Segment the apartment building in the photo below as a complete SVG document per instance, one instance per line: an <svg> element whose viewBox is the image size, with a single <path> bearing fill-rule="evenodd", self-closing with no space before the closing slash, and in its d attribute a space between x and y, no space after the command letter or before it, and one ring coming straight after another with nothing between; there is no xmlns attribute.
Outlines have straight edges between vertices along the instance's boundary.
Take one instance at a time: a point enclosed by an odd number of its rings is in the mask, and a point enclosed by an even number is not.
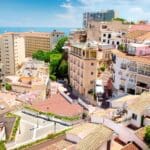
<svg viewBox="0 0 150 150"><path fill-rule="evenodd" d="M96 21L100 21L98 22L103 21L112 21L112 19L117 17L117 15L115 11L113 10L107 10L105 11L90 12L85 12L83 15L83 27L87 28L89 20L90 21L91 20Z"/></svg>
<svg viewBox="0 0 150 150"><path fill-rule="evenodd" d="M29 32L23 33L25 40L25 47L26 51L25 56L27 57L31 57L34 51L35 52L39 50L48 51L52 50L55 46L58 40L64 36L64 34L65 33L61 32L54 31L50 33L42 32Z"/></svg>
<svg viewBox="0 0 150 150"><path fill-rule="evenodd" d="M17 33L6 33L2 35L1 34L0 41L0 51L1 56L0 57L3 68L2 71L4 76L7 75L14 75L22 62L24 61L25 57L25 50L24 37Z"/></svg>
<svg viewBox="0 0 150 150"><path fill-rule="evenodd" d="M125 24L121 23L123 22L117 21L105 22L89 21L87 29L87 38L88 40L92 40L92 41L94 40L98 42L100 42L106 44L106 43L112 45L114 45L116 48L120 43L121 45L123 37L128 31L129 25Z"/></svg>
<svg viewBox="0 0 150 150"><path fill-rule="evenodd" d="M140 94L144 91L150 91L150 50L148 45L134 44L129 44L127 53L122 52L118 50L112 50L113 70L114 77L113 75L114 82L114 86L117 91L118 95L119 93L123 93Z"/></svg>
<svg viewBox="0 0 150 150"><path fill-rule="evenodd" d="M109 62L111 54L110 47L111 46L103 45L99 45L98 43L92 42L86 42L84 43L75 43L71 45L71 49L69 53L69 60L68 58L69 66L69 73L70 83L73 88L75 92L79 93L80 95L89 99L93 100L93 96L91 96L90 91L94 91L95 90L96 80L101 80L100 77L100 68L103 63L105 63Z"/></svg>

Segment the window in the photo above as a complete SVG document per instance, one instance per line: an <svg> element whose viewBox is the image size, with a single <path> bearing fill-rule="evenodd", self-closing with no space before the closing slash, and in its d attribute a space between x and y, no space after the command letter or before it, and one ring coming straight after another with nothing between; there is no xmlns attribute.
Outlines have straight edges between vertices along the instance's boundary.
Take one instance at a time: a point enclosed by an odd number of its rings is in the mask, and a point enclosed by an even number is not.
<svg viewBox="0 0 150 150"><path fill-rule="evenodd" d="M91 76L92 75L95 73L91 72Z"/></svg>
<svg viewBox="0 0 150 150"><path fill-rule="evenodd" d="M132 119L137 120L137 115L133 113L132 115Z"/></svg>
<svg viewBox="0 0 150 150"><path fill-rule="evenodd" d="M111 38L111 34L108 34L108 38Z"/></svg>
<svg viewBox="0 0 150 150"><path fill-rule="evenodd" d="M95 65L93 64L95 63L91 63L91 66Z"/></svg>
<svg viewBox="0 0 150 150"><path fill-rule="evenodd" d="M103 34L103 37L106 37L106 34Z"/></svg>
<svg viewBox="0 0 150 150"><path fill-rule="evenodd" d="M90 80L90 84L93 84L95 82L91 81Z"/></svg>
<svg viewBox="0 0 150 150"><path fill-rule="evenodd" d="M104 38L103 40L104 44L106 41Z"/></svg>

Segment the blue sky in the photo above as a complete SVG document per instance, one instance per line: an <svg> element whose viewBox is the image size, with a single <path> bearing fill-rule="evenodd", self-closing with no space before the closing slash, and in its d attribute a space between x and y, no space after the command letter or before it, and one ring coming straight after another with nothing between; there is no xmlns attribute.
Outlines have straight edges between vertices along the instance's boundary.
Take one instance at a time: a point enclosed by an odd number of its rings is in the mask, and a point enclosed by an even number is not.
<svg viewBox="0 0 150 150"><path fill-rule="evenodd" d="M141 19L143 19L150 20L150 0L0 0L0 26L41 26L62 27L81 27L82 25L82 13L86 11L96 11L100 10L113 9L119 12L120 16L125 18L129 20L133 20L135 21Z"/></svg>

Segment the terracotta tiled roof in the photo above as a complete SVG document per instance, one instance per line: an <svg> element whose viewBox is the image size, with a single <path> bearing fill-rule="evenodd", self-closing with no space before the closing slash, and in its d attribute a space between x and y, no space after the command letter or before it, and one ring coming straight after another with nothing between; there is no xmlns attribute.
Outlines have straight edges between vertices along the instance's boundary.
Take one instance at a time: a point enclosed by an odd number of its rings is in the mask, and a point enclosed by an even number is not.
<svg viewBox="0 0 150 150"><path fill-rule="evenodd" d="M129 30L130 32L133 31L141 30L142 31L150 31L150 24L143 25L139 24L137 25L132 25Z"/></svg>
<svg viewBox="0 0 150 150"><path fill-rule="evenodd" d="M134 31L130 32L125 35L125 38L132 39L136 39L142 36L143 36L148 33L148 31L144 31L138 30L140 31Z"/></svg>
<svg viewBox="0 0 150 150"><path fill-rule="evenodd" d="M140 150L132 143L130 143L128 144L121 149L122 150Z"/></svg>
<svg viewBox="0 0 150 150"><path fill-rule="evenodd" d="M139 37L138 36L138 40L144 41L145 40L150 40L150 32L148 32L143 35Z"/></svg>
<svg viewBox="0 0 150 150"><path fill-rule="evenodd" d="M60 93L53 95L46 100L44 101L33 102L32 106L36 109L43 112L49 112L62 116L76 116L83 113L83 108L78 104L74 104L76 103L71 104L60 94L58 94Z"/></svg>

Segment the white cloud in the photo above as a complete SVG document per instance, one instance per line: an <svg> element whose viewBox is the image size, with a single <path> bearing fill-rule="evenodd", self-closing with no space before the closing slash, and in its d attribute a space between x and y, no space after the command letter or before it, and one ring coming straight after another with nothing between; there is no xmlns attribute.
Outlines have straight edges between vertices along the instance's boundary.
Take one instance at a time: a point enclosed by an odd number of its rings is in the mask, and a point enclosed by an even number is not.
<svg viewBox="0 0 150 150"><path fill-rule="evenodd" d="M133 7L129 9L130 16L133 17L129 19L135 18L133 19L137 20L142 20L140 19L150 20L150 12L148 12L144 10L140 7Z"/></svg>
<svg viewBox="0 0 150 150"><path fill-rule="evenodd" d="M60 5L60 7L67 8L72 8L72 6L70 2L66 3L62 3L64 4Z"/></svg>
<svg viewBox="0 0 150 150"><path fill-rule="evenodd" d="M77 0L84 5L95 5L95 4L103 2L105 0Z"/></svg>
<svg viewBox="0 0 150 150"><path fill-rule="evenodd" d="M59 24L64 24L65 27L79 27L81 23L80 21L83 19L81 18L80 14L83 14L77 11L79 10L78 7L74 7L71 2L72 1L68 0L66 2L60 5L60 7L63 7L64 8L64 12L62 13L56 14L56 19L58 23L59 21Z"/></svg>
<svg viewBox="0 0 150 150"><path fill-rule="evenodd" d="M118 12L119 12L120 16L121 17L126 18L124 19L135 21L143 19L150 20L150 12L148 6L150 4L150 0L77 0L78 2L78 4L76 3L73 5L71 0L67 0L59 6L62 8L63 8L63 12L55 15L55 22L56 20L57 24L61 24L62 26L73 27L77 26L78 27L82 27L82 14L87 11L97 11L102 10L113 9Z"/></svg>

